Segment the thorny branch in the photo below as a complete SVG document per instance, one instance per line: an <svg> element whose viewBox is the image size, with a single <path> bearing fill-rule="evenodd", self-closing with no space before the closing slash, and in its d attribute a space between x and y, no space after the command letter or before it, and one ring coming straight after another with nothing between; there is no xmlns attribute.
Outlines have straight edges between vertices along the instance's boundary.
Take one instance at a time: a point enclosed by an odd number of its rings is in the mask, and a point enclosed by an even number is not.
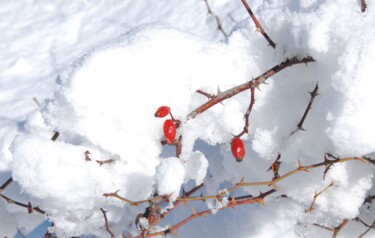
<svg viewBox="0 0 375 238"><path fill-rule="evenodd" d="M115 238L115 237L114 233L110 230L108 220L106 214L108 212L104 211L101 207L100 210L102 213L104 218L105 224L104 223L105 229L109 234L110 234L111 238Z"/></svg>
<svg viewBox="0 0 375 238"><path fill-rule="evenodd" d="M164 236L168 234L176 234L176 231L181 227L187 223L197 218L212 214L212 209L208 209L197 213L193 210L193 214L191 215L187 218L163 231L148 234L144 234L139 236L133 237L136 238L143 238L159 236ZM273 190L270 190L265 193L261 193L259 196L247 198L243 200L238 200L234 198L226 205L218 210L222 210L228 208L232 208L240 205L258 203L263 205L264 203L264 198L277 191L275 189L271 189Z"/></svg>
<svg viewBox="0 0 375 238"><path fill-rule="evenodd" d="M195 118L198 114L202 113L213 106L235 95L248 89L256 87L262 83L263 83L270 77L271 77L280 71L288 67L298 64L305 63L305 64L316 61L310 56L305 57L300 59L296 56L292 58L287 58L286 60L270 69L261 75L247 82L229 89L223 92L219 92L216 96L193 111L188 115L188 118Z"/></svg>
<svg viewBox="0 0 375 238"><path fill-rule="evenodd" d="M363 238L370 230L375 229L375 219L371 225L369 225L362 220L358 217L357 216L354 220L361 223L362 224L366 227L369 229L367 229L361 234L360 234L358 238Z"/></svg>
<svg viewBox="0 0 375 238"><path fill-rule="evenodd" d="M213 16L215 19L216 20L217 28L224 36L225 37L229 36L228 35L224 30L222 26L222 24L219 17L217 16L219 15L214 14L208 2L208 0L202 0L204 1L207 8L208 14Z"/></svg>
<svg viewBox="0 0 375 238"><path fill-rule="evenodd" d="M297 129L290 134L292 135L297 132L297 131L302 130L304 131L303 124L306 119L306 118L308 114L311 109L313 103L316 96L319 95L318 92L318 85L317 83L313 91L308 93L312 96L311 97L310 100L302 117L300 121L297 125Z"/></svg>
<svg viewBox="0 0 375 238"><path fill-rule="evenodd" d="M314 206L318 197L323 193L329 189L329 188L333 186L333 182L331 182L328 186L321 191L317 193L314 194L314 197L312 202L309 208L305 210L306 213L309 212L313 211L315 209Z"/></svg>
<svg viewBox="0 0 375 238"><path fill-rule="evenodd" d="M240 137L246 133L248 133L249 129L249 117L255 102L255 87L251 88L251 100L248 108L246 112L244 117L245 119L245 125L243 131L235 137Z"/></svg>
<svg viewBox="0 0 375 238"><path fill-rule="evenodd" d="M272 47L275 49L276 47L276 45L271 39L265 31L255 16L250 7L246 1L247 0L241 0L242 2L249 14L256 26L257 30L259 30L261 33Z"/></svg>
<svg viewBox="0 0 375 238"><path fill-rule="evenodd" d="M344 219L337 227L332 227L334 228L324 226L316 223L312 224L314 225L321 228L328 230L333 232L332 238L336 238L338 234L341 230L349 221L348 219Z"/></svg>

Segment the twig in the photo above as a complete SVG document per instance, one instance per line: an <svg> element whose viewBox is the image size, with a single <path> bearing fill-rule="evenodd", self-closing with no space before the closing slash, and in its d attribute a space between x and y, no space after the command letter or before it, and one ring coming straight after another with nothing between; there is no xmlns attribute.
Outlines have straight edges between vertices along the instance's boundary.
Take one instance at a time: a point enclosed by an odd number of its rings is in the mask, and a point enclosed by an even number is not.
<svg viewBox="0 0 375 238"><path fill-rule="evenodd" d="M242 84L229 89L219 94L193 111L188 115L188 118L195 118L199 114L205 111L215 105L235 95L248 89L253 88L259 85L264 82L270 77L274 75L280 71L286 68L297 64L313 62L316 61L310 56L300 59L298 57L288 58L280 64L275 66L264 73L248 82Z"/></svg>
<svg viewBox="0 0 375 238"><path fill-rule="evenodd" d="M310 212L314 210L314 206L318 197L323 193L329 189L329 188L333 186L333 182L331 182L328 186L321 191L317 193L315 192L313 200L309 208L305 210L306 214L308 212Z"/></svg>
<svg viewBox="0 0 375 238"><path fill-rule="evenodd" d="M113 159L110 159L106 160L96 160L97 163L101 166L107 164L111 164L115 161Z"/></svg>
<svg viewBox="0 0 375 238"><path fill-rule="evenodd" d="M33 213L31 212L35 211L43 215L44 215L47 213L38 207L33 207L32 208L31 203L25 204L14 200L0 193L0 197L2 198L10 204L13 204L18 206L23 207L27 209L29 213Z"/></svg>
<svg viewBox="0 0 375 238"><path fill-rule="evenodd" d="M251 98L249 106L244 116L245 120L245 125L243 131L235 137L240 137L246 133L248 133L249 129L249 117L255 102L255 87L251 88Z"/></svg>
<svg viewBox="0 0 375 238"><path fill-rule="evenodd" d="M111 238L115 238L115 237L114 233L110 230L107 217L106 215L107 211L104 211L101 207L100 210L102 212L105 222L105 230L110 234Z"/></svg>
<svg viewBox="0 0 375 238"><path fill-rule="evenodd" d="M209 99L212 99L216 97L216 95L213 95L208 93L201 90L197 90L196 92L205 96Z"/></svg>
<svg viewBox="0 0 375 238"><path fill-rule="evenodd" d="M55 132L52 138L51 139L52 141L56 141L56 140L59 136L60 135L58 131L55 131Z"/></svg>
<svg viewBox="0 0 375 238"><path fill-rule="evenodd" d="M362 224L366 227L369 229L367 229L361 234L360 234L358 238L363 238L371 229L375 229L375 219L372 224L373 225L369 225L362 220L358 217L357 216L354 220L361 223Z"/></svg>
<svg viewBox="0 0 375 238"><path fill-rule="evenodd" d="M208 2L208 0L202 0L204 1L207 8L208 14L213 16L215 18L217 26L217 30L219 30L224 36L225 37L229 36L228 35L224 30L222 26L222 24L219 17L212 11Z"/></svg>
<svg viewBox="0 0 375 238"><path fill-rule="evenodd" d="M361 0L361 11L364 12L366 11L367 5L365 0Z"/></svg>
<svg viewBox="0 0 375 238"><path fill-rule="evenodd" d="M183 193L182 197L185 198L185 197L189 197L194 193L200 189L204 186L204 183L201 184L195 187L191 190L188 192L183 192ZM163 218L169 214L169 213L183 202L182 200L178 200L173 204L173 208L171 209L169 209L162 214L161 213L161 218Z"/></svg>
<svg viewBox="0 0 375 238"><path fill-rule="evenodd" d="M368 203L372 203L373 201L374 199L375 201L375 195L368 195L364 201L363 204Z"/></svg>
<svg viewBox="0 0 375 238"><path fill-rule="evenodd" d="M13 182L13 180L11 176L5 183L4 181L4 183L0 188L0 194L7 186L11 185L9 184Z"/></svg>
<svg viewBox="0 0 375 238"><path fill-rule="evenodd" d="M177 230L187 223L197 218L205 216L212 213L213 212L210 208L201 212L197 213L193 210L193 214L188 217L175 225L163 231L153 233L149 234L144 234L139 236L133 237L136 238L143 238L159 236L164 236L168 234L175 234ZM228 208L232 208L232 207L241 205L248 204L258 203L263 205L264 203L264 198L268 196L277 191L277 190L273 189L271 190L270 190L265 193L263 193L256 197L252 197L245 200L239 201L235 200L237 199L232 199L227 205L220 208L219 210L222 210Z"/></svg>
<svg viewBox="0 0 375 238"><path fill-rule="evenodd" d="M324 226L319 224L315 223L312 225L319 227L333 232L332 238L336 238L338 234L341 230L349 221L348 219L344 219L337 227L332 227L334 228Z"/></svg>
<svg viewBox="0 0 375 238"><path fill-rule="evenodd" d="M302 130L304 131L303 124L310 110L316 96L319 95L318 92L319 86L318 88L318 83L317 83L313 91L308 93L312 96L311 97L310 100L302 117L300 121L297 125L297 129L290 134L292 135L297 132L297 131Z"/></svg>
<svg viewBox="0 0 375 238"><path fill-rule="evenodd" d="M271 39L265 31L259 22L250 8L250 7L246 1L247 0L241 0L242 2L249 14L256 26L257 30L259 30L261 33L265 38L268 42L270 46L272 46L275 50L276 46L276 45Z"/></svg>

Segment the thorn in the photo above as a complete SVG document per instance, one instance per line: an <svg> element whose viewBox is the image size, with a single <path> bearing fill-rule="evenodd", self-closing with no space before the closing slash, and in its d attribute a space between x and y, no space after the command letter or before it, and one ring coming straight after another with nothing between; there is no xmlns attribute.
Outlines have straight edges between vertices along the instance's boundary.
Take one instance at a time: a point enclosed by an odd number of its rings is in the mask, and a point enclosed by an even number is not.
<svg viewBox="0 0 375 238"><path fill-rule="evenodd" d="M197 214L194 208L192 206L192 214L195 215Z"/></svg>
<svg viewBox="0 0 375 238"><path fill-rule="evenodd" d="M244 180L244 175L241 179L241 180L239 184L241 184L241 185L245 183Z"/></svg>

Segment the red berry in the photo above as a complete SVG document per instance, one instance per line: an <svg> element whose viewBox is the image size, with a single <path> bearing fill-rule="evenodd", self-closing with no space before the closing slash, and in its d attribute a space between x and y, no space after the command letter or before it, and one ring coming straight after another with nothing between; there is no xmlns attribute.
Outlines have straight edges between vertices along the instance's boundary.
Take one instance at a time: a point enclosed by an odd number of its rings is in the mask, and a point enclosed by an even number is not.
<svg viewBox="0 0 375 238"><path fill-rule="evenodd" d="M168 144L173 144L176 134L176 127L173 121L174 120L168 119L164 122L163 129L164 135Z"/></svg>
<svg viewBox="0 0 375 238"><path fill-rule="evenodd" d="M170 108L167 106L162 106L160 107L156 110L156 111L154 115L155 117L159 117L161 118L167 116L170 112Z"/></svg>
<svg viewBox="0 0 375 238"><path fill-rule="evenodd" d="M231 150L233 155L237 161L237 162L241 162L243 159L245 155L245 150L244 145L241 139L237 137L236 137L232 139L231 146Z"/></svg>

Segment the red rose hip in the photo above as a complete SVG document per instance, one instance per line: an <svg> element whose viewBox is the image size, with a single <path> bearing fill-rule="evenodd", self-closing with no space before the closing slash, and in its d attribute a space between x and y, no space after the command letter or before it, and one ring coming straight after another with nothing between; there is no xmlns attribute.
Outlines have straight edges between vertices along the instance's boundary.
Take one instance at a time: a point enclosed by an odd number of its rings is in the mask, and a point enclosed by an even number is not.
<svg viewBox="0 0 375 238"><path fill-rule="evenodd" d="M173 144L176 134L176 127L173 121L174 120L168 119L164 122L163 129L164 135L166 140L168 144Z"/></svg>
<svg viewBox="0 0 375 238"><path fill-rule="evenodd" d="M236 137L232 139L231 144L231 149L232 153L235 158L237 162L241 162L243 159L245 155L245 150L244 145L241 139L237 137Z"/></svg>
<svg viewBox="0 0 375 238"><path fill-rule="evenodd" d="M167 106L162 106L158 108L155 113L154 116L157 117L161 118L167 116L170 112L170 108Z"/></svg>

